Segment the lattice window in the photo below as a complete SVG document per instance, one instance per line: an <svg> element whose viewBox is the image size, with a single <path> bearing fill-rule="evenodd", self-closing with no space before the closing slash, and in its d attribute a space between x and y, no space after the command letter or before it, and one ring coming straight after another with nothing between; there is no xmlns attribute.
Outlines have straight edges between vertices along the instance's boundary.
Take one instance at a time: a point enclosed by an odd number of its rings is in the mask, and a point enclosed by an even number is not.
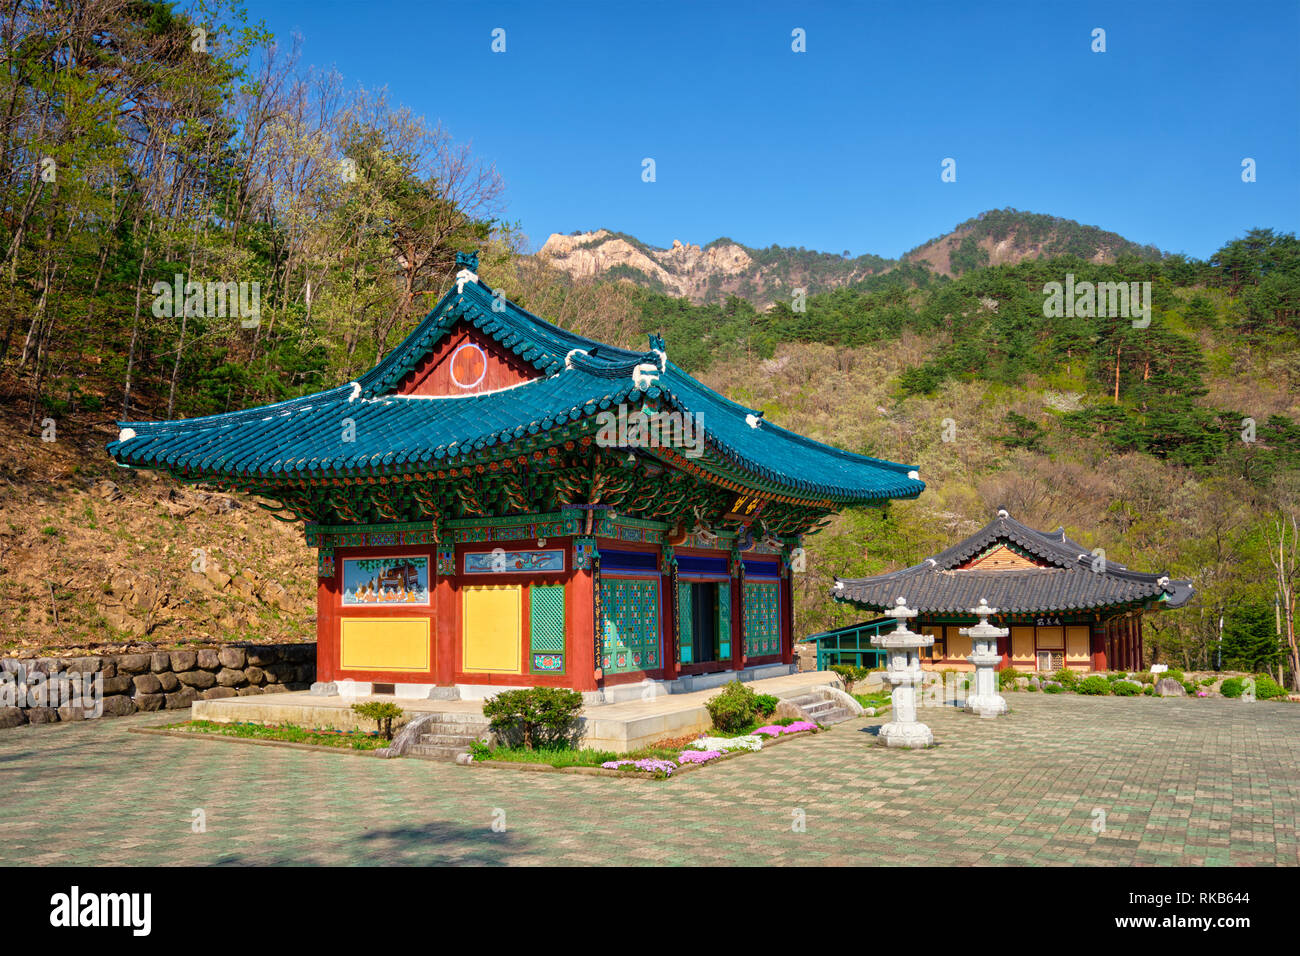
<svg viewBox="0 0 1300 956"><path fill-rule="evenodd" d="M678 601L678 636L679 658L680 663L689 664L694 661L693 606L693 589L690 583L679 583L677 587Z"/></svg>
<svg viewBox="0 0 1300 956"><path fill-rule="evenodd" d="M777 582L752 582L745 585L744 604L744 636L746 656L756 657L780 653L780 637L778 587Z"/></svg>
<svg viewBox="0 0 1300 956"><path fill-rule="evenodd" d="M1038 650L1037 655L1037 671L1047 673L1053 673L1065 666L1064 650Z"/></svg>
<svg viewBox="0 0 1300 956"><path fill-rule="evenodd" d="M626 580L604 578L602 582L602 644L601 665L606 672L613 673L658 669L661 665L659 654L659 624L658 619L659 581Z"/></svg>
<svg viewBox="0 0 1300 956"><path fill-rule="evenodd" d="M718 598L718 627L719 643L718 659L724 661L732 657L731 642L732 631L731 626L731 592L730 583L722 582L717 586Z"/></svg>
<svg viewBox="0 0 1300 956"><path fill-rule="evenodd" d="M534 585L529 587L530 623L530 670L534 673L563 673L566 637L564 587L560 585Z"/></svg>

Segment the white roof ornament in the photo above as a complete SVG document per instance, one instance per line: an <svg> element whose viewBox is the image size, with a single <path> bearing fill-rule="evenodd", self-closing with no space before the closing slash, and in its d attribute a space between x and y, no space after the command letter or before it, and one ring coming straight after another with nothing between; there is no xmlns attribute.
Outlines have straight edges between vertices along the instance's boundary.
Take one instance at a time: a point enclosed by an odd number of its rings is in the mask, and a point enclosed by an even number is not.
<svg viewBox="0 0 1300 956"><path fill-rule="evenodd" d="M1167 588L1170 583L1170 579L1167 575L1161 577L1157 579L1157 584L1163 588Z"/></svg>
<svg viewBox="0 0 1300 956"><path fill-rule="evenodd" d="M761 413L757 415L751 413L746 415L746 422L751 428L756 429L760 427L761 421Z"/></svg>
<svg viewBox="0 0 1300 956"><path fill-rule="evenodd" d="M654 384L658 381L660 370L651 363L640 363L634 367L632 374L632 378L637 387L643 390Z"/></svg>
<svg viewBox="0 0 1300 956"><path fill-rule="evenodd" d="M840 591L844 589L844 585L842 581L838 580L837 579L834 586L835 590Z"/></svg>
<svg viewBox="0 0 1300 956"><path fill-rule="evenodd" d="M352 390L347 401L352 402L357 400L360 398L362 391L361 386L355 381L351 382Z"/></svg>
<svg viewBox="0 0 1300 956"><path fill-rule="evenodd" d="M917 470L912 470L907 473L907 477L912 480L920 480L919 471Z"/></svg>
<svg viewBox="0 0 1300 956"><path fill-rule="evenodd" d="M137 432L133 429L129 428L124 428L120 430L118 440L120 442L125 442L130 440L137 436Z"/></svg>
<svg viewBox="0 0 1300 956"><path fill-rule="evenodd" d="M666 372L666 367L667 361L666 350L657 349L650 350L660 357L660 372Z"/></svg>
<svg viewBox="0 0 1300 956"><path fill-rule="evenodd" d="M567 353L564 360L565 369L569 369L573 368L572 359L575 354L588 355L587 350L575 348Z"/></svg>
<svg viewBox="0 0 1300 956"><path fill-rule="evenodd" d="M1004 508L999 508L997 512L997 517L1002 518L1009 518L1009 512Z"/></svg>

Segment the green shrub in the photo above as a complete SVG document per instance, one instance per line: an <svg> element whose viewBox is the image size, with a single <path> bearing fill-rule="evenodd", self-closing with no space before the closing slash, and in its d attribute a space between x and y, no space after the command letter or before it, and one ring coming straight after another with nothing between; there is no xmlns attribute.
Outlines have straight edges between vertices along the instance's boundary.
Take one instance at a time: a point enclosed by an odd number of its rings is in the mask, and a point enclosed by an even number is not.
<svg viewBox="0 0 1300 956"><path fill-rule="evenodd" d="M403 711L396 705L390 702L375 701L351 705L351 709L362 718L375 721L380 735L387 740L391 740L393 736L392 729L392 721L403 716Z"/></svg>
<svg viewBox="0 0 1300 956"><path fill-rule="evenodd" d="M1193 681L1184 681L1183 684L1184 689L1188 696L1196 696L1198 689L1198 685Z"/></svg>
<svg viewBox="0 0 1300 956"><path fill-rule="evenodd" d="M755 708L757 716L766 718L771 715L776 708L779 702L779 698L773 695L763 694L759 694L755 696Z"/></svg>
<svg viewBox="0 0 1300 956"><path fill-rule="evenodd" d="M1063 692L1064 688L1057 684L1048 684L1043 687L1043 692L1050 694L1058 694Z"/></svg>
<svg viewBox="0 0 1300 956"><path fill-rule="evenodd" d="M1123 673L1111 673L1106 675L1106 679L1112 683L1118 680L1126 678Z"/></svg>
<svg viewBox="0 0 1300 956"><path fill-rule="evenodd" d="M1073 670L1064 666L1056 671L1052 679L1060 683L1067 689L1073 689L1078 681L1078 674Z"/></svg>
<svg viewBox="0 0 1300 956"><path fill-rule="evenodd" d="M1215 684L1216 678L1212 676L1200 679L1199 685L1203 687L1207 687Z"/></svg>
<svg viewBox="0 0 1300 956"><path fill-rule="evenodd" d="M1022 675L1012 666L1008 666L998 671L998 676L999 686L1001 690L1014 690L1017 685L1016 681Z"/></svg>
<svg viewBox="0 0 1300 956"><path fill-rule="evenodd" d="M1244 682L1242 678L1238 677L1230 677L1223 680L1219 689L1222 696L1229 698L1237 698L1241 697L1244 687Z"/></svg>
<svg viewBox="0 0 1300 956"><path fill-rule="evenodd" d="M1156 693L1154 685L1148 685L1142 688L1142 695L1147 696L1156 696Z"/></svg>
<svg viewBox="0 0 1300 956"><path fill-rule="evenodd" d="M757 709L756 704L757 696L753 690L738 680L734 680L725 685L721 693L706 701L705 705L709 712L716 729L729 732L741 730L753 723Z"/></svg>
<svg viewBox="0 0 1300 956"><path fill-rule="evenodd" d="M1144 671L1137 674L1135 678L1132 678L1144 684L1154 684L1156 676L1148 671Z"/></svg>
<svg viewBox="0 0 1300 956"><path fill-rule="evenodd" d="M576 718L584 703L579 692L562 688L536 687L502 692L484 702L483 713L490 721L491 730L510 744L522 743L525 749L532 750L534 746L546 748L572 746L576 728Z"/></svg>
<svg viewBox="0 0 1300 956"><path fill-rule="evenodd" d="M1029 692L1039 692L1039 687L1033 684L1029 684L1026 689Z"/></svg>
<svg viewBox="0 0 1300 956"><path fill-rule="evenodd" d="M1133 696L1144 693L1146 688L1140 687L1129 681L1122 681L1111 684L1111 693L1117 696ZM1151 686L1154 693L1153 685L1147 685Z"/></svg>
<svg viewBox="0 0 1300 956"><path fill-rule="evenodd" d="M853 685L859 681L864 680L870 672L866 668L845 664L837 664L831 666L830 670L840 676L845 684L845 692L851 694Z"/></svg>
<svg viewBox="0 0 1300 956"><path fill-rule="evenodd" d="M1267 675L1261 675L1256 678L1255 692L1257 699L1262 700L1272 699L1285 696L1288 692L1272 678Z"/></svg>
<svg viewBox="0 0 1300 956"><path fill-rule="evenodd" d="M1181 685L1185 680L1184 672L1172 668L1158 675L1151 675L1153 683L1161 679L1169 678L1178 681Z"/></svg>
<svg viewBox="0 0 1300 956"><path fill-rule="evenodd" d="M1078 693L1086 695L1097 695L1102 696L1111 694L1111 683L1104 677L1100 675L1092 675L1078 682L1075 689Z"/></svg>

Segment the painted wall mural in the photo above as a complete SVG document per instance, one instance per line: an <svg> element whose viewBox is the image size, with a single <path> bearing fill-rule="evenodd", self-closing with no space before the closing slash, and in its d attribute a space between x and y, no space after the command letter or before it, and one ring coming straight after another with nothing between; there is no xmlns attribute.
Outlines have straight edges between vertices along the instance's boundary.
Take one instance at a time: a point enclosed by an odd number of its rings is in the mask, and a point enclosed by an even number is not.
<svg viewBox="0 0 1300 956"><path fill-rule="evenodd" d="M469 552L464 555L464 574L488 574L550 572L561 572L565 570L564 549L548 550L510 551L502 549L486 552Z"/></svg>
<svg viewBox="0 0 1300 956"><path fill-rule="evenodd" d="M425 556L343 559L343 579L342 604L347 607L374 606L428 606L430 602L429 587L429 558Z"/></svg>

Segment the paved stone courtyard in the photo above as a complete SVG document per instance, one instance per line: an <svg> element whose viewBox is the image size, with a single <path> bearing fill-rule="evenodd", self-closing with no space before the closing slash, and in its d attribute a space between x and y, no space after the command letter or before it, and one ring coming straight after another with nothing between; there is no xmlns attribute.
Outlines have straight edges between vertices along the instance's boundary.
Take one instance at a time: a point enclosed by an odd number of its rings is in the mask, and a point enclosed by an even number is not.
<svg viewBox="0 0 1300 956"><path fill-rule="evenodd" d="M983 720L951 710L922 710L941 746L917 753L871 747L880 719L858 718L823 733L659 783L565 774L520 772L128 733L128 728L174 721L184 712L91 722L22 727L0 732L0 865L277 864L926 864L1297 865L1300 861L1300 706L1223 700L1104 699L1019 693L1008 697L1015 712L1005 719ZM192 810L206 814L206 833L191 833ZM1094 810L1105 811L1105 833L1093 833Z"/></svg>

